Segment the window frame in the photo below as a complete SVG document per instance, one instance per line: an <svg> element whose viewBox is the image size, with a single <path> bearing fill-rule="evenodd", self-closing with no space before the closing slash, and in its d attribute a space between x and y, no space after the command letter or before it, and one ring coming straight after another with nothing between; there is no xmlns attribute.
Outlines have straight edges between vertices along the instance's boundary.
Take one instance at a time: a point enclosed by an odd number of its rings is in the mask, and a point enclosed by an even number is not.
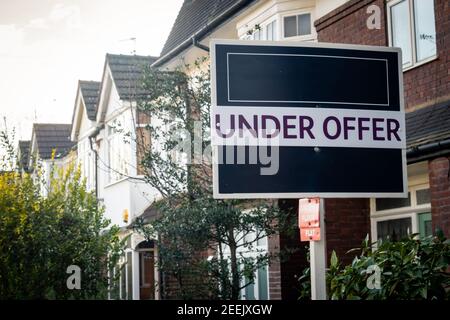
<svg viewBox="0 0 450 320"><path fill-rule="evenodd" d="M279 35L281 40L292 41L312 41L317 40L317 36L316 31L314 25L315 16L314 15L314 8L308 8L304 9L286 12L280 15L280 31ZM298 35L290 37L285 37L285 27L284 20L286 17L302 15L303 14L310 14L310 29L311 33L307 35ZM295 27L298 28L298 25Z"/></svg>
<svg viewBox="0 0 450 320"><path fill-rule="evenodd" d="M411 63L410 63L401 67L404 72L422 65L434 60L438 59L437 40L436 43L436 53L429 57L420 61L417 61L417 55L416 32L415 11L414 4L414 0L388 0L386 4L386 10L389 46L393 46L392 18L392 7L402 2L406 1L408 6L409 22L409 35L411 46ZM435 28L436 26L436 16L434 19ZM437 31L436 34L437 37Z"/></svg>
<svg viewBox="0 0 450 320"><path fill-rule="evenodd" d="M375 242L378 240L377 223L382 221L393 220L404 218L411 218L411 233L415 234L419 232L420 229L419 224L419 214L431 212L431 203L427 203L419 205L417 203L417 197L416 193L418 190L429 189L430 187L428 182L426 183L422 183L410 185L408 189L411 195L411 205L407 207L403 207L376 211L376 198L370 198L370 211L371 233L372 241Z"/></svg>
<svg viewBox="0 0 450 320"><path fill-rule="evenodd" d="M125 135L113 128L118 125L117 123L125 129L128 122L126 114L127 109L125 109L111 117L106 123L105 127L107 162L107 172L106 187L107 187L128 179L129 176L136 175L135 168L133 165L133 146L132 148L133 138L128 144L123 141L120 143L116 142L125 139ZM112 145L116 148L114 153L112 151ZM114 159L113 160L113 155L119 157ZM116 163L118 167L115 167Z"/></svg>
<svg viewBox="0 0 450 320"><path fill-rule="evenodd" d="M247 32L252 29L250 29L240 37L240 40L264 41L277 41L280 37L279 29L279 25L278 21L279 21L277 14L267 19L260 23L255 24L260 26L260 30L256 30L260 32L260 38L258 39L253 38L256 31L255 32L254 30L252 34L247 34ZM267 29L268 25L272 24L273 23L276 28L276 32L275 33L276 39L272 39L272 40L267 39Z"/></svg>
<svg viewBox="0 0 450 320"><path fill-rule="evenodd" d="M269 237L266 235L258 240L267 239L263 245L258 245L258 241L257 242L256 237L257 229L251 233L249 233L242 239L239 241L245 241L250 237L249 242L254 242L253 246L254 250L251 251L247 248L241 247L237 249L237 253L247 258L256 258L263 253L269 253ZM256 270L254 276L254 283L253 281L254 288L254 292L255 300L260 300L259 293L259 277L258 270ZM267 299L270 300L270 287L269 274L270 264L267 264L266 266ZM222 250L224 257L229 258L230 254L230 248L227 246L223 246ZM245 292L246 286L240 290L240 300L247 300L245 296ZM243 286L246 280L245 278L240 278L240 285ZM244 213L246 213L250 210L245 210ZM255 236L252 237L254 232Z"/></svg>
<svg viewBox="0 0 450 320"><path fill-rule="evenodd" d="M277 17L273 17L269 19L268 19L261 24L260 25L264 35L265 41L278 41L279 37L279 25ZM267 36L268 26L272 24L273 23L272 29L274 26L276 29L275 33L271 33L275 35L275 39L273 39L269 40Z"/></svg>

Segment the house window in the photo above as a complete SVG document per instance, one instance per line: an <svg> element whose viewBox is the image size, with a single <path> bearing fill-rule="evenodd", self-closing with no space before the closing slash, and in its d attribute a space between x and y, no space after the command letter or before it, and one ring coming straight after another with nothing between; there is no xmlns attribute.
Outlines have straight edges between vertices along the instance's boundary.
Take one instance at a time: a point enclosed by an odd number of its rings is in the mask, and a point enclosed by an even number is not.
<svg viewBox="0 0 450 320"><path fill-rule="evenodd" d="M403 67L408 68L435 58L437 53L436 44L435 15L434 17L434 0L398 0L388 2L387 6L388 8L390 44L395 47L399 47L402 49Z"/></svg>
<svg viewBox="0 0 450 320"><path fill-rule="evenodd" d="M265 300L269 299L268 266L261 266L256 270L252 280L246 277L242 278L240 282L243 288L240 293L240 299L245 300ZM237 237L240 238L244 238L240 241L244 241L252 245L252 251L242 246L238 247L238 257L256 259L262 255L266 255L268 250L267 240L267 236L261 236L260 232L253 231L246 234L245 237ZM223 250L225 257L229 256L230 252L229 247L225 247ZM238 243L242 245L242 242Z"/></svg>
<svg viewBox="0 0 450 320"><path fill-rule="evenodd" d="M110 299L129 300L133 299L133 281L132 272L133 268L132 263L132 251L126 251L124 255L120 258L119 262L116 267L110 270L110 288L109 297Z"/></svg>
<svg viewBox="0 0 450 320"><path fill-rule="evenodd" d="M125 129L125 117L120 116L107 125L108 155L108 164L109 182L112 183L121 179L130 174L131 152L131 148L130 141L127 140L126 135L127 133Z"/></svg>
<svg viewBox="0 0 450 320"><path fill-rule="evenodd" d="M265 26L265 28L266 40L273 41L277 40L277 30L276 19Z"/></svg>
<svg viewBox="0 0 450 320"><path fill-rule="evenodd" d="M260 31L262 30L256 30L253 32L253 36L252 39L255 40L264 40L262 39L263 35L263 32Z"/></svg>
<svg viewBox="0 0 450 320"><path fill-rule="evenodd" d="M398 241L408 237L408 235L412 233L412 229L411 226L412 222L410 217L407 218L393 219L381 221L377 221L377 240L383 240Z"/></svg>
<svg viewBox="0 0 450 320"><path fill-rule="evenodd" d="M371 214L372 236L372 240L383 240L398 241L412 234L418 233L421 237L432 235L431 218L430 190L427 183L409 187L408 198L380 198L371 200Z"/></svg>
<svg viewBox="0 0 450 320"><path fill-rule="evenodd" d="M284 36L285 38L301 36L306 36L311 35L311 28L312 30L311 22L312 24L311 17L311 13L303 13L296 15L288 16L284 17L283 21L284 31Z"/></svg>
<svg viewBox="0 0 450 320"><path fill-rule="evenodd" d="M267 266L262 266L255 272L254 277L252 283L246 276L242 281L242 285L246 285L241 291L240 295L242 300L268 300L268 277Z"/></svg>
<svg viewBox="0 0 450 320"><path fill-rule="evenodd" d="M95 170L94 155L90 147L89 138L87 138L79 142L78 149L78 160L81 167L82 176L86 179L86 186L88 190L92 190L95 186Z"/></svg>

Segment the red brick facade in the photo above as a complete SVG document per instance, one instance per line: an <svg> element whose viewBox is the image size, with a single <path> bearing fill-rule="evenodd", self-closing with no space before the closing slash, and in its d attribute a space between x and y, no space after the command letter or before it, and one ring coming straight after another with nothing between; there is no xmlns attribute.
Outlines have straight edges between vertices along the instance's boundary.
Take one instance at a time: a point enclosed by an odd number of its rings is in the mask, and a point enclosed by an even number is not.
<svg viewBox="0 0 450 320"><path fill-rule="evenodd" d="M407 110L411 110L448 100L450 99L450 41L450 2L447 0L435 0L436 37L437 39L437 59L423 65L419 67L408 70L404 74L405 106Z"/></svg>
<svg viewBox="0 0 450 320"><path fill-rule="evenodd" d="M370 211L368 199L325 199L325 215L326 237L327 256L329 260L332 250L335 250L340 260L345 264L350 263L353 259L352 254L346 254L347 251L354 248L360 247L362 241L370 232Z"/></svg>
<svg viewBox="0 0 450 320"><path fill-rule="evenodd" d="M411 110L426 106L450 99L450 74L449 70L450 62L450 11L450 3L446 0L435 0L435 12L437 47L437 59L404 72L404 84L405 104L406 110ZM389 45L386 17L386 7L383 0L351 0L315 22L319 42L326 42L385 46ZM377 5L381 10L381 29L368 29L366 23L368 18L367 7L372 4Z"/></svg>
<svg viewBox="0 0 450 320"><path fill-rule="evenodd" d="M444 157L440 157L429 161L429 173L431 196L432 218L432 222L433 230L441 229L446 237L450 239L450 162L450 158Z"/></svg>
<svg viewBox="0 0 450 320"><path fill-rule="evenodd" d="M404 84L405 106L407 111L411 111L441 102L450 100L450 2L446 0L435 0L436 37L437 41L437 58L429 62L404 72ZM371 45L385 46L389 45L386 5L384 0L351 0L315 22L319 42L324 42ZM327 251L329 255L335 249L340 257L350 248L359 246L363 238L370 233L369 203L368 199L331 199L326 201L326 219ZM447 158L430 159L429 168L433 227L438 227L444 230L446 235L450 237L450 203L449 164ZM366 23L369 16L366 9L371 5L377 5L381 10L381 29L368 29ZM352 257L346 257L347 263Z"/></svg>

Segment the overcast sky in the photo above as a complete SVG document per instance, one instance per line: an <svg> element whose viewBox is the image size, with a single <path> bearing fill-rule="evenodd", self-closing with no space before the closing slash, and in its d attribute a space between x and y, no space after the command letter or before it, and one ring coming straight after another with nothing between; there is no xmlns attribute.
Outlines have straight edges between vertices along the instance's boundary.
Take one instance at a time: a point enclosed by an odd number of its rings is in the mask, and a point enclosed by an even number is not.
<svg viewBox="0 0 450 320"><path fill-rule="evenodd" d="M135 49L138 55L159 55L161 50L183 1L179 0L0 0L0 127L4 126L3 118L6 117L9 128L15 126L18 139L30 140L32 122L53 122L70 123L74 105L75 94L78 80L100 80L106 52L129 54ZM136 37L136 47L133 41L125 40Z"/></svg>

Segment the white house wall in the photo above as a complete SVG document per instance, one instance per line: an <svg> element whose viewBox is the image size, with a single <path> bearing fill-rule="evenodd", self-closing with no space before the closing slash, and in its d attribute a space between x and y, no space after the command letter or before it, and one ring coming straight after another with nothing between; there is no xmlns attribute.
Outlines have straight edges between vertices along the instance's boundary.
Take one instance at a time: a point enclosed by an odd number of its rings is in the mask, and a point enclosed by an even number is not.
<svg viewBox="0 0 450 320"><path fill-rule="evenodd" d="M322 17L343 4L349 1L350 0L316 0L316 19L318 19Z"/></svg>
<svg viewBox="0 0 450 320"><path fill-rule="evenodd" d="M106 217L114 224L121 226L128 224L123 221L123 214L125 210L129 212L128 222L140 214L158 197L158 193L149 185L139 180L132 178L142 178L137 176L136 143L134 138L125 137L128 133L134 135L134 122L136 119L135 109L130 102L121 100L116 88L112 83L110 93L105 92L106 104L104 112L105 116L104 121L105 126L101 131L97 139L99 146L99 151L98 172L99 198L103 199ZM108 156L116 156L116 154L109 154L109 139L111 132L110 126L123 129L123 132L118 134L121 148L125 148L126 152L126 167L124 171L121 171L111 168L111 160ZM120 179L111 180L108 173L113 172L119 171L122 175Z"/></svg>
<svg viewBox="0 0 450 320"><path fill-rule="evenodd" d="M90 120L87 116L86 110L82 101L79 110L80 123L79 125L77 141L77 162L81 167L82 176L86 179L87 187L88 191L93 191L95 188L95 155L90 147L89 136L95 128L96 124L95 122Z"/></svg>

